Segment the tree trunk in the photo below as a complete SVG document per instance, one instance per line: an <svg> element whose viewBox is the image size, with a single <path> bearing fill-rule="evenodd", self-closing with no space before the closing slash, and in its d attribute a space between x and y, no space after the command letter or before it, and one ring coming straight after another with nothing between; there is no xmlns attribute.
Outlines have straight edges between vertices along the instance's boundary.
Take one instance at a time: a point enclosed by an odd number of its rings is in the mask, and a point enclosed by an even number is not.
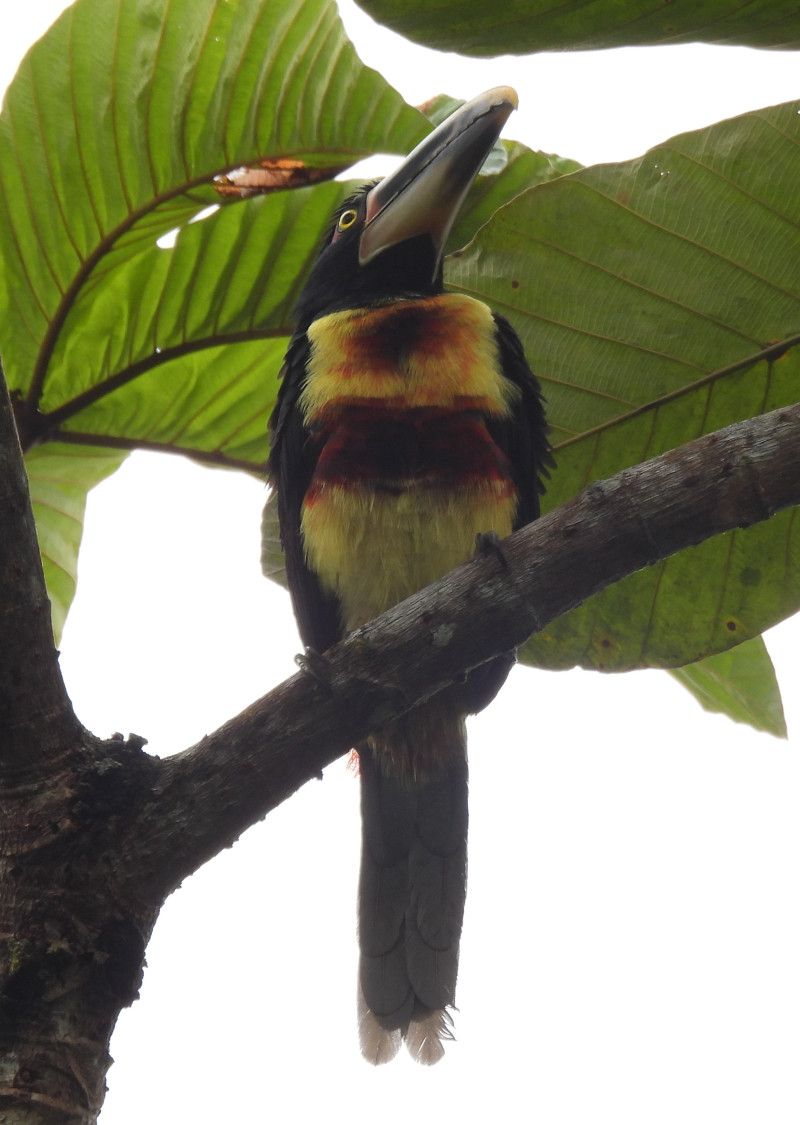
<svg viewBox="0 0 800 1125"><path fill-rule="evenodd" d="M56 761L49 760L46 774L39 769L21 770L3 778L0 847L0 1122L85 1125L95 1121L103 1103L110 1037L120 1010L137 998L147 944L157 913L151 903L138 902L125 893L126 856L119 848L118 825L130 812L131 799L151 771L141 748L118 741L103 745L84 732Z"/></svg>

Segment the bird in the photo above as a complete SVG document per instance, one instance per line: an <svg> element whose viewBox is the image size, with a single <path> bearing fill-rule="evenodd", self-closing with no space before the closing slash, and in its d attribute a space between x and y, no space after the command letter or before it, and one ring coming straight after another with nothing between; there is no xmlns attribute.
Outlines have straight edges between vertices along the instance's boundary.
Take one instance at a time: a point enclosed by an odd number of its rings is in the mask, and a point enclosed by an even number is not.
<svg viewBox="0 0 800 1125"><path fill-rule="evenodd" d="M445 291L442 264L448 234L472 184L518 100L514 89L498 86L463 104L424 139L392 174L359 188L339 206L296 304L294 326L269 427L268 477L276 499L287 580L299 631L307 652L321 655L344 636L470 558L479 543L502 551L500 539L539 516L541 492L552 461L541 389L526 360L521 341L508 321L469 294ZM494 658L367 737L356 749L361 790L362 842L358 915L358 1018L362 1055L376 1065L391 1060L403 1042L416 1062L437 1063L451 1038L467 872L468 778L465 717L483 709L501 688L516 657L513 651Z"/></svg>

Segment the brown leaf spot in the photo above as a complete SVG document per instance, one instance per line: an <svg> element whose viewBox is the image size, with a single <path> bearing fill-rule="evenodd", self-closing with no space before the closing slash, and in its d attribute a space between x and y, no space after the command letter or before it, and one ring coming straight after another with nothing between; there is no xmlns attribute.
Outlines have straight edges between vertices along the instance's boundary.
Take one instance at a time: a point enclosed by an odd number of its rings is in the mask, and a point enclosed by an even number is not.
<svg viewBox="0 0 800 1125"><path fill-rule="evenodd" d="M332 168L309 167L299 160L287 158L264 159L257 164L238 168L214 177L213 186L220 195L227 197L247 198L260 194L267 194L274 191L297 188L332 179L348 165L343 165Z"/></svg>

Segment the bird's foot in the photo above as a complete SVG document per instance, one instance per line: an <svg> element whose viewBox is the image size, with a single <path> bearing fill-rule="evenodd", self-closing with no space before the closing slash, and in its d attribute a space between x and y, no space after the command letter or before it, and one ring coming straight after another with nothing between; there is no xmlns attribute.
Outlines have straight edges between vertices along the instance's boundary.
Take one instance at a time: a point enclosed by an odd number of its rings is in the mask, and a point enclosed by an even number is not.
<svg viewBox="0 0 800 1125"><path fill-rule="evenodd" d="M475 546L475 557L494 557L500 562L504 570L508 571L511 567L501 539L493 530L488 532L480 532L476 535Z"/></svg>
<svg viewBox="0 0 800 1125"><path fill-rule="evenodd" d="M311 677L315 682L328 691L332 689L333 676L331 664L327 657L311 647L307 647L304 652L295 656L295 662L300 670Z"/></svg>

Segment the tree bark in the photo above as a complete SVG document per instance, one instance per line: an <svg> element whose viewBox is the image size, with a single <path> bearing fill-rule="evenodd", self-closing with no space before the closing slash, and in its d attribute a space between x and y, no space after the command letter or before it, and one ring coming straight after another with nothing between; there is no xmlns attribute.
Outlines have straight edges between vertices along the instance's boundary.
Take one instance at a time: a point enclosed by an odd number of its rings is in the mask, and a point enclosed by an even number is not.
<svg viewBox="0 0 800 1125"><path fill-rule="evenodd" d="M6 397L0 404L0 626L0 1006L0 1123L90 1125L102 1106L110 1036L120 1009L137 997L147 941L164 899L189 874L377 726L386 723L484 660L512 648L560 614L622 576L724 530L751 525L800 500L800 405L738 424L592 486L576 498L352 634L322 657L307 656L301 671L195 746L164 761L148 757L139 739L100 741L80 726L66 697L49 628L46 598L19 449Z"/></svg>
<svg viewBox="0 0 800 1125"><path fill-rule="evenodd" d="M51 618L23 461L4 380L0 374L0 771L28 770L34 762L56 756L73 742L78 729L63 683L54 647Z"/></svg>
<svg viewBox="0 0 800 1125"><path fill-rule="evenodd" d="M140 794L150 765L139 747L98 741L82 728L73 711L60 673L24 467L5 385L0 377L0 739L0 1124L33 1125L95 1121L104 1097L110 1035L122 1006L134 1000L143 965L144 949L157 914L157 904L123 901L115 871L125 861L119 850L120 822L129 814L131 793Z"/></svg>

